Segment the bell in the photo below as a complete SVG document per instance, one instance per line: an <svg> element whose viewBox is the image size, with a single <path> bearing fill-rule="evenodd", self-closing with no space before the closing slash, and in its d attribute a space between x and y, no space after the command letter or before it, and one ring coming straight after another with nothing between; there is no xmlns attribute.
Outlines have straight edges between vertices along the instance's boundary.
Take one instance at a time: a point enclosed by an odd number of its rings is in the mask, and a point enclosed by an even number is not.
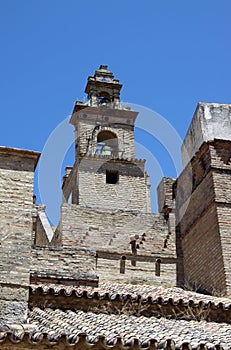
<svg viewBox="0 0 231 350"><path fill-rule="evenodd" d="M102 151L101 155L106 156L111 156L112 150L113 149L109 146L105 145L102 150Z"/></svg>

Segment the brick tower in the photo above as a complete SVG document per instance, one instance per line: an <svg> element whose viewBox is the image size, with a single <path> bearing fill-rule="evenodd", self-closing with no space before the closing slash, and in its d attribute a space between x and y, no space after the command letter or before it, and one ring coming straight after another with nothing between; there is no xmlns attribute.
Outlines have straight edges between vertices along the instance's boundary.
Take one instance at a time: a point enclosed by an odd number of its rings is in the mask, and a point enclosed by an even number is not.
<svg viewBox="0 0 231 350"><path fill-rule="evenodd" d="M85 91L88 95L88 103L76 102L70 122L75 127L76 143L76 160L73 169L67 168L67 173L64 179L63 188L63 201L83 206L87 206L91 208L129 210L134 210L146 213L151 211L150 206L150 198L148 177L144 170L144 160L139 160L135 159L134 139L134 124L138 113L130 110L128 107L124 107L120 101L120 92L122 85L114 77L112 73L108 70L106 66L101 65L93 77L89 77Z"/></svg>
<svg viewBox="0 0 231 350"><path fill-rule="evenodd" d="M183 257L183 263L186 287L190 283L195 289L207 291L211 293L222 293L231 294L231 236L230 232L231 224L231 166L230 162L231 152L231 105L211 103L199 103L191 124L183 144L182 153L185 168L177 181L176 200L176 210L177 236L181 238Z"/></svg>
<svg viewBox="0 0 231 350"><path fill-rule="evenodd" d="M126 277L126 281L152 281L170 283L174 284L176 280L176 262L174 233L170 228L163 214L157 214L151 213L149 177L144 168L145 160L135 159L134 134L134 124L138 113L123 105L120 100L120 91L122 86L105 65L101 65L94 75L89 77L85 91L88 97L87 102L76 101L70 122L75 127L75 162L73 167L67 167L63 182L63 200L61 208L60 222L53 238L52 245L59 245L67 249L71 247L77 247L81 249L90 249L95 252L97 261L97 270L100 280L112 280L121 281ZM162 265L160 274L158 268L160 261Z"/></svg>

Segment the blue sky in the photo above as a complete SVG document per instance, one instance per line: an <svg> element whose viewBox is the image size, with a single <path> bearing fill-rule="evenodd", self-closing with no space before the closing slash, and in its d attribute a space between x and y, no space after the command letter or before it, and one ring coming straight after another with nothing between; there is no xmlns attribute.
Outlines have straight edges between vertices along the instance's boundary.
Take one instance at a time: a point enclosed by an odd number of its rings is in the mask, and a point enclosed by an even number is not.
<svg viewBox="0 0 231 350"><path fill-rule="evenodd" d="M123 101L139 104L159 113L173 126L183 139L198 101L231 103L231 48L230 44L231 32L230 18L231 4L230 0L196 0L192 1L178 0L115 1L39 0L0 0L0 45L1 49L0 62L0 110L1 116L0 141L1 145L42 151L44 145L50 134L60 122L70 114L76 99L83 99L87 76L92 75L99 64L107 64L123 84L122 97ZM167 165L171 162L160 152L160 167L165 175L175 176L174 171ZM158 159L158 143L149 141L150 148ZM136 135L141 143L142 135Z"/></svg>

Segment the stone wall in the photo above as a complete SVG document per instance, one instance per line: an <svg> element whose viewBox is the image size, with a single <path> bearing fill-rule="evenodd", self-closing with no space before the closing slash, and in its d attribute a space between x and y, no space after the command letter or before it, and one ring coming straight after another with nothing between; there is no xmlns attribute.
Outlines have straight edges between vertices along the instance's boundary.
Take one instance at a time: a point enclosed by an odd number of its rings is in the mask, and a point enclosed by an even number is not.
<svg viewBox="0 0 231 350"><path fill-rule="evenodd" d="M30 259L31 250L32 228L33 193L34 179L34 169L40 153L0 147L0 281L1 285L0 294L1 303L0 314L0 323L19 322L24 321L27 314L28 286L29 281Z"/></svg>

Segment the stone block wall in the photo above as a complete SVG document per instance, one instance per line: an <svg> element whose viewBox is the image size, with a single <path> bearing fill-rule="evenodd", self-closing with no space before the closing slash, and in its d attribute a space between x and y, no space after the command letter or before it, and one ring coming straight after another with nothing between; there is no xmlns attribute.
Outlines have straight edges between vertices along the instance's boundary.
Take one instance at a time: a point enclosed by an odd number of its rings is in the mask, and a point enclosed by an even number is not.
<svg viewBox="0 0 231 350"><path fill-rule="evenodd" d="M25 320L27 313L28 287L29 279L30 263L32 232L32 220L33 198L34 176L34 169L40 154L36 152L0 147L0 282L1 286L0 293L1 306L0 311L0 323L19 322ZM13 316L13 320L9 319Z"/></svg>

